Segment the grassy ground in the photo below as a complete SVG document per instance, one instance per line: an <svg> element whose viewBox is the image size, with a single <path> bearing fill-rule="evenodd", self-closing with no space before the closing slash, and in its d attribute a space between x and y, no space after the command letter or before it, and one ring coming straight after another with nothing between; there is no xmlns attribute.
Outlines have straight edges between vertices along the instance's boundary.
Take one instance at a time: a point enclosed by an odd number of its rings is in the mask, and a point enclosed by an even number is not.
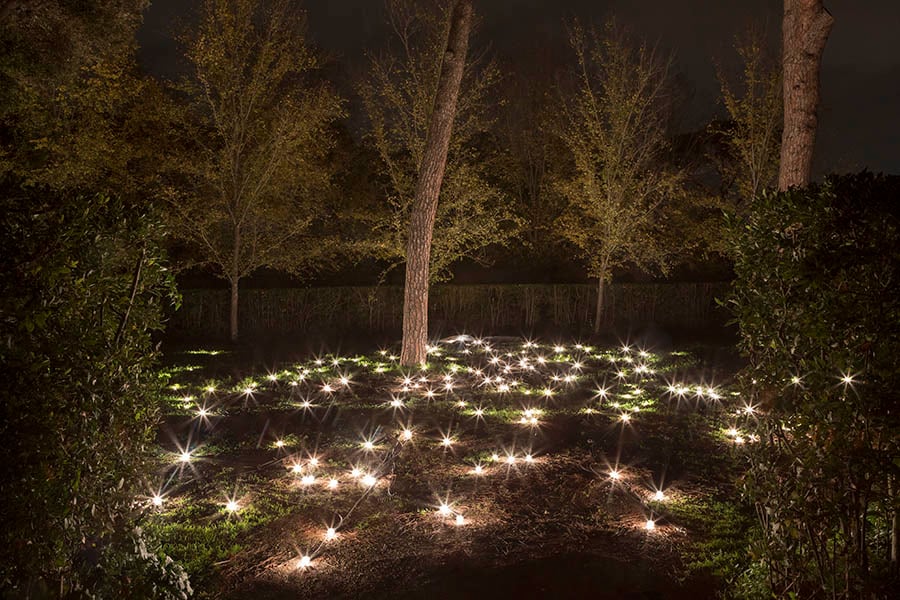
<svg viewBox="0 0 900 600"><path fill-rule="evenodd" d="M169 355L167 416L159 435L159 471L148 491L145 524L167 553L186 566L201 597L267 598L340 597L715 597L741 562L749 520L731 490L741 451L753 442L740 434L741 421L753 417L729 386L734 362L708 359L712 350L654 353L635 348L594 348L571 344L533 344L515 338L463 339L436 345L425 368L409 371L399 368L393 347L366 355L305 357L255 369L245 357L202 351Z"/></svg>

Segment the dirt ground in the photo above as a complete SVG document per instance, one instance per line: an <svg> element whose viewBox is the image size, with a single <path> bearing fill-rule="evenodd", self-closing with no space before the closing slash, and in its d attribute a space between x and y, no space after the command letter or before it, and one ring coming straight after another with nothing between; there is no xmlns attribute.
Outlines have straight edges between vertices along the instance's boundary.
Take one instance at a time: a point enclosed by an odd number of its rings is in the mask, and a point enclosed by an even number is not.
<svg viewBox="0 0 900 600"><path fill-rule="evenodd" d="M528 343L514 338L462 339L440 343L424 371L399 369L390 349L354 356L293 357L262 368L241 356L184 353L171 356L170 412L160 432L159 494L165 502L148 511L148 524L175 560L187 561L200 597L253 598L713 598L723 583L687 565L693 548L707 534L682 516L694 500L729 496L735 467L734 416L741 403L728 387L736 364L733 354L706 346L683 352Z"/></svg>

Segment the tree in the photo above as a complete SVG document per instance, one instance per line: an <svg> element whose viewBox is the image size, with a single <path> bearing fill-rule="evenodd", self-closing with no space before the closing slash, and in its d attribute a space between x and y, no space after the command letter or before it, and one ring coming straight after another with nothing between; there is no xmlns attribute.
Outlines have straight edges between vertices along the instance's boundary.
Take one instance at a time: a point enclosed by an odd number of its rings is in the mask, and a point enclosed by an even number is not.
<svg viewBox="0 0 900 600"><path fill-rule="evenodd" d="M478 259L485 248L492 244L505 243L515 231L516 221L506 207L499 189L490 183L486 173L492 151L486 143L491 122L483 109L497 79L496 68L466 54L467 65L462 72L459 92L451 122L444 174L435 206L427 237L430 241L428 253L414 258L409 252L413 246L417 252L424 250L421 240L411 245L411 223L422 174L432 168L426 166L428 143L438 141L428 137L438 111L448 108L439 86L441 77L452 64L446 62L452 18L459 15L456 4L413 2L409 0L392 0L387 7L397 44L390 53L372 59L370 75L358 85L369 124L368 137L380 157L387 200L387 212L376 226L371 246L373 254L395 263L426 258L427 280L431 282L448 277L450 265L464 257ZM420 351L423 360L427 321L421 321ZM416 294L417 299L427 301L427 288L424 295ZM427 225L427 218L416 227ZM420 316L428 316L424 307Z"/></svg>
<svg viewBox="0 0 900 600"><path fill-rule="evenodd" d="M658 232L665 207L679 192L681 172L665 164L666 136L672 105L669 83L670 60L661 57L643 42L634 48L611 21L602 34L593 29L586 31L577 24L571 30L570 41L577 58L577 88L570 99L562 102L562 119L556 130L570 152L573 162L572 175L562 181L560 189L570 205L559 221L562 235L578 248L587 264L588 274L599 281L594 327L595 333L600 331L605 285L611 278L614 268L632 263L642 268L667 266L667 256Z"/></svg>
<svg viewBox="0 0 900 600"><path fill-rule="evenodd" d="M784 0L783 26L783 51L784 127L782 137L779 183L779 189L783 191L792 186L806 186L810 180L817 125L817 109L819 98L819 73L822 55L833 24L833 17L825 8L822 0Z"/></svg>
<svg viewBox="0 0 900 600"><path fill-rule="evenodd" d="M167 146L161 89L151 80L140 73L136 65L134 34L146 3L142 0L92 0L76 3L42 2L26 3L10 0L0 5L0 42L5 50L0 57L0 177L27 185L45 186L51 190L106 193L140 202L156 195L154 185L158 170L158 149Z"/></svg>
<svg viewBox="0 0 900 600"><path fill-rule="evenodd" d="M327 159L334 137L328 127L343 114L341 101L326 85L313 82L313 72L321 62L305 40L305 15L286 0L259 3L253 0L206 0L199 29L189 43L187 54L194 78L180 86L189 101L180 118L187 133L183 150L191 156L179 156L170 187L171 221L174 233L188 243L201 260L231 285L230 330L232 341L238 338L238 293L240 280L265 266L300 274L319 267L334 249L324 228L316 225L327 215L322 197L329 193L331 166Z"/></svg>
<svg viewBox="0 0 900 600"><path fill-rule="evenodd" d="M426 354L428 298L431 244L439 197L445 170L461 82L466 61L473 10L471 0L458 0L453 9L446 46L435 91L434 105L431 111L422 159L419 168L409 226L406 256L407 261L404 300L401 364L408 366L424 363Z"/></svg>
<svg viewBox="0 0 900 600"><path fill-rule="evenodd" d="M727 158L720 167L723 177L734 190L733 199L737 206L746 205L764 189L772 188L777 182L783 110L781 72L780 65L767 54L764 35L752 32L736 40L735 49L741 60L743 68L739 82L730 82L724 70L720 66L718 73L723 103L730 117L730 123L719 129L727 146Z"/></svg>
<svg viewBox="0 0 900 600"><path fill-rule="evenodd" d="M500 181L521 221L519 236L527 254L517 257L533 265L535 261L554 261L562 249L555 226L566 204L554 184L560 164L559 155L564 149L549 124L556 109L556 100L553 90L553 67L540 59L546 59L546 48L542 47L525 61L532 67L523 67L521 62L504 69L505 72L519 71L504 79L502 111L495 128L500 150L497 172Z"/></svg>

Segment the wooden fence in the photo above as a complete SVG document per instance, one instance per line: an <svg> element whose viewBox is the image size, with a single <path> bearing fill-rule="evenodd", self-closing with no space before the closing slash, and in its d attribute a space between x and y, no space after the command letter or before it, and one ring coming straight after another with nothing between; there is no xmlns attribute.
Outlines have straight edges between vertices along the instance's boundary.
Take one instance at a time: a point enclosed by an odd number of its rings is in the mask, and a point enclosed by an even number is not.
<svg viewBox="0 0 900 600"><path fill-rule="evenodd" d="M430 295L430 327L433 334L446 335L461 331L489 334L535 332L558 330L584 333L591 331L596 299L596 287L588 284L456 285L433 286ZM246 289L241 292L239 307L239 326L242 336L250 338L291 336L299 334L334 335L368 335L401 333L403 288L399 286L341 287ZM715 302L727 294L729 283L615 283L607 286L602 327L605 331L639 329L650 326L682 330L710 330L724 327L730 315ZM229 309L229 291L222 289L184 289L182 308L169 317L167 335L177 338L223 339L228 337Z"/></svg>

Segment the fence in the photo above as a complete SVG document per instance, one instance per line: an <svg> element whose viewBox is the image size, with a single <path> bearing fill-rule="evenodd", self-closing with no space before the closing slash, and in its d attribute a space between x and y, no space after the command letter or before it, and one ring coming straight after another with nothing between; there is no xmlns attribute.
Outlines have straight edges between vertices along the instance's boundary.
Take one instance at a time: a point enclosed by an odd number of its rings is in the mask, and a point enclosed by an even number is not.
<svg viewBox="0 0 900 600"><path fill-rule="evenodd" d="M459 331L486 333L516 333L555 330L586 332L591 331L596 299L596 287L588 284L458 285L437 285L431 289L429 323L433 333L448 334ZM402 320L403 288L399 286L343 287L248 289L241 291L239 305L239 329L244 337L285 337L299 334L342 335L400 334ZM683 330L708 330L724 327L730 316L715 301L728 293L729 283L615 283L608 286L605 294L602 326L604 330L638 329L650 326ZM183 289L182 308L170 316L167 333L176 338L224 339L228 336L229 310L229 291L222 289Z"/></svg>

